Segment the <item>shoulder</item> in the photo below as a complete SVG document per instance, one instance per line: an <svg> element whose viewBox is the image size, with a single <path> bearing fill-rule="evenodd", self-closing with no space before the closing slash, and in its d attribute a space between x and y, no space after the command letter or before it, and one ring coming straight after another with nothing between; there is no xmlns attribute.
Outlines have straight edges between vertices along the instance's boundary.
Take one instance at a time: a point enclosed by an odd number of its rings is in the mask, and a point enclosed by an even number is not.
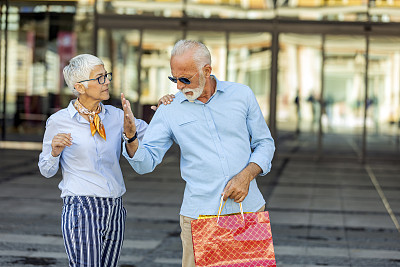
<svg viewBox="0 0 400 267"><path fill-rule="evenodd" d="M110 105L104 105L104 107L106 111L106 116L108 116L112 117L117 118L118 121L122 121L123 119L124 114L123 110L114 106Z"/></svg>
<svg viewBox="0 0 400 267"><path fill-rule="evenodd" d="M217 85L222 90L243 90L247 91L249 90L251 91L250 87L244 84L235 82L227 81L222 81L218 80Z"/></svg>
<svg viewBox="0 0 400 267"><path fill-rule="evenodd" d="M237 97L242 97L254 95L254 94L251 88L248 86L244 84L234 82L224 81L219 81L218 86L220 86L221 90L229 95L234 95Z"/></svg>
<svg viewBox="0 0 400 267"><path fill-rule="evenodd" d="M175 94L175 98L173 99L171 103L164 105L165 104L161 104L158 108L156 112L162 113L167 112L170 110L175 110L181 106L180 104L186 99L182 93L181 91L180 91Z"/></svg>
<svg viewBox="0 0 400 267"><path fill-rule="evenodd" d="M52 114L48 119L49 120L56 120L61 119L66 117L70 117L69 115L68 108L63 108L65 109L62 109Z"/></svg>
<svg viewBox="0 0 400 267"><path fill-rule="evenodd" d="M115 107L111 105L104 105L104 106L106 110L106 112L109 112L111 114L119 114L123 113L123 110L119 108Z"/></svg>
<svg viewBox="0 0 400 267"><path fill-rule="evenodd" d="M56 112L49 117L46 122L46 127L50 125L55 125L60 124L70 119L71 118L67 107Z"/></svg>
<svg viewBox="0 0 400 267"><path fill-rule="evenodd" d="M73 101L75 100L71 100L69 103L69 105L67 107L60 110L51 115L48 120L55 120L70 119L77 112L74 106L73 105Z"/></svg>

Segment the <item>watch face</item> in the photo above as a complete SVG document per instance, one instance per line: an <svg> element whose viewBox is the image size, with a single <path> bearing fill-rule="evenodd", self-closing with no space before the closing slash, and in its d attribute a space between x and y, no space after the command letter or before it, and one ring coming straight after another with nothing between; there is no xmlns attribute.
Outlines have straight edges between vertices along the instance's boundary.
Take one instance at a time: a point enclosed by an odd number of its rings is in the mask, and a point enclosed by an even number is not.
<svg viewBox="0 0 400 267"><path fill-rule="evenodd" d="M126 137L128 136L125 135L125 133L123 133L123 138L126 142L127 141L130 139Z"/></svg>

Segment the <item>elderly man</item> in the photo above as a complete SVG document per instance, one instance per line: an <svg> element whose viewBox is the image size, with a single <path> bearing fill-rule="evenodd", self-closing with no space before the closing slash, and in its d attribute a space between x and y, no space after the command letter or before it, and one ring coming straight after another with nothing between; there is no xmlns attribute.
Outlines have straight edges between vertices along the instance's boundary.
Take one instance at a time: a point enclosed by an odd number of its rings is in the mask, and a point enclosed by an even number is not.
<svg viewBox="0 0 400 267"><path fill-rule="evenodd" d="M153 118L142 141L135 140L124 147L123 153L135 171L141 174L151 172L161 162L164 155L175 141L181 148L181 175L186 184L180 215L181 236L183 248L182 267L195 266L191 233L191 220L195 219L201 214L217 214L221 194L227 202L224 213L232 213L240 211L238 203L242 202L244 211L249 212L263 211L265 207L265 201L254 178L258 175L265 175L270 171L272 158L275 150L274 143L255 97L250 88L241 84L218 80L212 73L210 52L204 44L195 41L181 40L176 43L172 51L170 63L172 76L168 78L176 84L179 91L170 105L160 106ZM125 123L133 127L126 127L134 130L134 119L128 101L124 101ZM135 132L130 132L126 135L134 136Z"/></svg>

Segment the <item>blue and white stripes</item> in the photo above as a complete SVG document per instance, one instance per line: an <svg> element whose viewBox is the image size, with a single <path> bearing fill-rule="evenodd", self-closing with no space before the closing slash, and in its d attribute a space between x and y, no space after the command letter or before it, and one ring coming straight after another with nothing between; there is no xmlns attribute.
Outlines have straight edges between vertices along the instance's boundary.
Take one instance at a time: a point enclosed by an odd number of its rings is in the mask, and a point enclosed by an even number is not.
<svg viewBox="0 0 400 267"><path fill-rule="evenodd" d="M104 198L84 196L65 196L64 201L61 223L64 243L69 260L69 266L113 267L117 265L123 242L126 216L126 211L123 205L121 197L117 198Z"/></svg>

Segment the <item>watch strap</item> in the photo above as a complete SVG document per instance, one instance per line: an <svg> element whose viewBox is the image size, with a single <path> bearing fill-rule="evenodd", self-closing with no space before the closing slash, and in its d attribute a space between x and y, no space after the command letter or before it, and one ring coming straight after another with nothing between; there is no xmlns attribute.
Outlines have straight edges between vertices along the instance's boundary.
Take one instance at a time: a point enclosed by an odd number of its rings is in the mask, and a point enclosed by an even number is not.
<svg viewBox="0 0 400 267"><path fill-rule="evenodd" d="M127 138L124 132L123 134L125 138L125 141L128 143L130 143L137 139L137 132L135 132L135 134L132 138L128 139L128 136Z"/></svg>

